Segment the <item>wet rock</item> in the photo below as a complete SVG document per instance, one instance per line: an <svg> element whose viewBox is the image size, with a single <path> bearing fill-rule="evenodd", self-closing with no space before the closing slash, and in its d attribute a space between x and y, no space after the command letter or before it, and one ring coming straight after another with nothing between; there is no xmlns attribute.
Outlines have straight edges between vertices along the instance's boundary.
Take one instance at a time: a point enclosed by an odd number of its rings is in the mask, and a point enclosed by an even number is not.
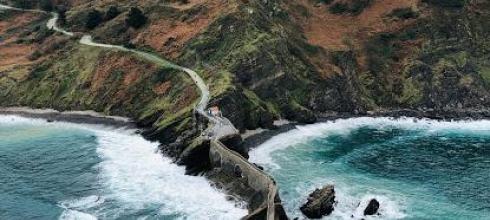
<svg viewBox="0 0 490 220"><path fill-rule="evenodd" d="M209 156L210 142L207 140L201 140L192 143L182 152L176 162L177 164L186 166L186 175L197 175L202 172L211 169L211 161L209 160Z"/></svg>
<svg viewBox="0 0 490 220"><path fill-rule="evenodd" d="M331 214L334 209L335 197L334 185L327 185L321 189L317 189L309 195L308 200L300 209L304 215L310 218L320 218L323 216Z"/></svg>
<svg viewBox="0 0 490 220"><path fill-rule="evenodd" d="M375 199L371 199L366 208L364 211L364 215L375 215L378 211L380 205L378 201Z"/></svg>

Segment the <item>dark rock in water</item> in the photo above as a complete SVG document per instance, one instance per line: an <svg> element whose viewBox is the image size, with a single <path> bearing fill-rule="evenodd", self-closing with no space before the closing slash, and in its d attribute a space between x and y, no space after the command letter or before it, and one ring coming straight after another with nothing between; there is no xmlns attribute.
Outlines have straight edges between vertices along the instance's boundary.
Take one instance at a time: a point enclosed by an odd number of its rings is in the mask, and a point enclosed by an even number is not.
<svg viewBox="0 0 490 220"><path fill-rule="evenodd" d="M47 122L50 123L54 122L54 120L52 119L47 119Z"/></svg>
<svg viewBox="0 0 490 220"><path fill-rule="evenodd" d="M327 185L321 189L317 189L309 195L308 200L300 209L304 215L310 218L320 218L323 216L331 214L334 209L335 197L334 185Z"/></svg>
<svg viewBox="0 0 490 220"><path fill-rule="evenodd" d="M366 208L364 211L364 215L373 215L377 213L380 205L378 201L375 199L371 199Z"/></svg>

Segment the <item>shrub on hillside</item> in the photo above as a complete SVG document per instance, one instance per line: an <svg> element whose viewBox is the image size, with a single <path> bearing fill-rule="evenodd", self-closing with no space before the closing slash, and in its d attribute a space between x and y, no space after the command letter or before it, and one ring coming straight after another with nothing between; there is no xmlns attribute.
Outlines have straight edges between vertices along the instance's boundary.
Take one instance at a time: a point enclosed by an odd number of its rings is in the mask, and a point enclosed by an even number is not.
<svg viewBox="0 0 490 220"><path fill-rule="evenodd" d="M126 24L131 27L135 28L139 28L146 24L147 19L146 17L141 10L135 7L132 7L130 10L126 19Z"/></svg>
<svg viewBox="0 0 490 220"><path fill-rule="evenodd" d="M333 2L333 0L318 0L319 3L325 4L329 4Z"/></svg>
<svg viewBox="0 0 490 220"><path fill-rule="evenodd" d="M60 23L58 24L64 25L66 22L66 13L67 9L63 6L56 6L55 9L59 16L58 22Z"/></svg>
<svg viewBox="0 0 490 220"><path fill-rule="evenodd" d="M355 14L353 15L357 15L359 14L372 3L372 0L353 0L350 7L350 13Z"/></svg>
<svg viewBox="0 0 490 220"><path fill-rule="evenodd" d="M349 9L347 4L346 3L338 2L334 4L329 8L329 11L334 14L339 14L347 12L348 10Z"/></svg>
<svg viewBox="0 0 490 220"><path fill-rule="evenodd" d="M359 14L372 3L372 0L352 0L349 2L337 2L330 6L329 11L334 14L338 14L349 13L354 15L358 15Z"/></svg>
<svg viewBox="0 0 490 220"><path fill-rule="evenodd" d="M51 0L40 0L39 3L39 7L43 10L48 11L52 11L53 9L53 4Z"/></svg>
<svg viewBox="0 0 490 220"><path fill-rule="evenodd" d="M465 4L467 0L423 0L423 2L437 6L443 7L454 8L459 8L464 7Z"/></svg>
<svg viewBox="0 0 490 220"><path fill-rule="evenodd" d="M409 19L418 17L419 14L416 12L410 7L405 7L407 8L399 8L395 9L391 12L389 16L391 17L395 17L401 19Z"/></svg>
<svg viewBox="0 0 490 220"><path fill-rule="evenodd" d="M120 14L120 12L116 6L110 6L108 10L106 11L104 19L107 21L112 19L116 17Z"/></svg>
<svg viewBox="0 0 490 220"><path fill-rule="evenodd" d="M85 28L89 29L93 29L99 25L102 21L102 14L98 11L94 9L93 9L89 11L87 15L85 24Z"/></svg>
<svg viewBox="0 0 490 220"><path fill-rule="evenodd" d="M28 9L32 8L34 6L34 2L31 0L17 0L13 2L15 8L16 7L21 8Z"/></svg>

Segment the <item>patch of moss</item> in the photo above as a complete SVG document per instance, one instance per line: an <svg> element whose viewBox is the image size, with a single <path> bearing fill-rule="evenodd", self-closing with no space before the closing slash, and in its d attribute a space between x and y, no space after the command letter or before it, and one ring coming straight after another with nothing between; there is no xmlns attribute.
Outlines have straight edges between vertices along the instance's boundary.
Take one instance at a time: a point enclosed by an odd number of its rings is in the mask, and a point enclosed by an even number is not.
<svg viewBox="0 0 490 220"><path fill-rule="evenodd" d="M269 112L273 114L273 116L279 118L280 116L280 112L276 106L272 103L270 102L266 102L260 99L253 91L248 90L244 89L243 93L247 98L250 102L252 102L255 107L253 108L263 108L263 110L267 110Z"/></svg>
<svg viewBox="0 0 490 220"><path fill-rule="evenodd" d="M213 73L213 77L209 80L208 79L208 84L211 90L211 96L216 97L231 89L233 89L234 86L232 80L232 75L230 72L223 70L219 70Z"/></svg>
<svg viewBox="0 0 490 220"><path fill-rule="evenodd" d="M484 79L487 85L490 86L490 66L480 66L479 72L480 76Z"/></svg>
<svg viewBox="0 0 490 220"><path fill-rule="evenodd" d="M417 82L410 78L409 78L404 82L403 86L403 90L402 95L398 98L398 102L401 103L406 104L409 106L415 105L421 101L423 97L423 91L417 83Z"/></svg>

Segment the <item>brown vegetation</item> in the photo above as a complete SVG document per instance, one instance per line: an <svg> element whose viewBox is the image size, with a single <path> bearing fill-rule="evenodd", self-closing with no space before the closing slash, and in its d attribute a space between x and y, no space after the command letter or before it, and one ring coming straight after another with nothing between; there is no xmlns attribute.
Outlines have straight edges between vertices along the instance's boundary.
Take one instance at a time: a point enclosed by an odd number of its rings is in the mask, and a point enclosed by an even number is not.
<svg viewBox="0 0 490 220"><path fill-rule="evenodd" d="M399 29L413 22L409 20L403 20L395 21L386 19L386 15L390 14L394 9L412 7L416 8L418 0L376 0L360 14L356 16L341 14L333 14L328 11L328 5L317 5L308 0L295 1L298 5L291 4L287 6L293 19L301 25L307 38L309 43L320 46L327 49L334 50L345 50L352 46L356 46L368 39L369 37L378 33L392 31ZM301 10L294 10L298 7L302 7L308 10L306 14L297 13Z"/></svg>

